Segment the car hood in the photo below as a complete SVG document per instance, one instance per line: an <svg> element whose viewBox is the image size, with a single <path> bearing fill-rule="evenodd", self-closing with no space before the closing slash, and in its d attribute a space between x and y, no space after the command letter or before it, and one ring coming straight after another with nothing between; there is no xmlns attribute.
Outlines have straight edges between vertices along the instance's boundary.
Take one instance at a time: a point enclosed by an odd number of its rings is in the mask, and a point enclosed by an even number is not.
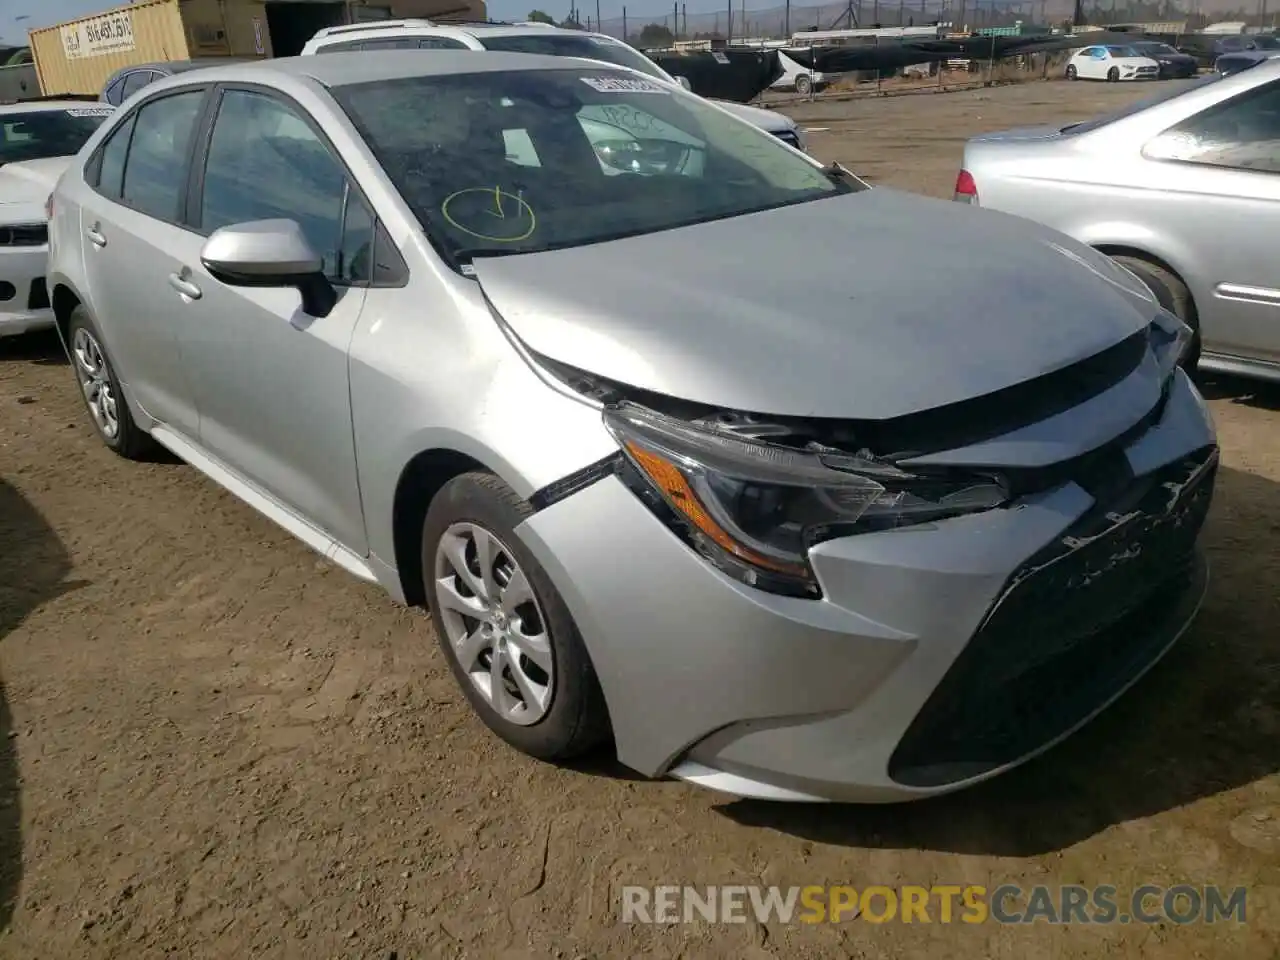
<svg viewBox="0 0 1280 960"><path fill-rule="evenodd" d="M1048 373L1100 352L1143 328L1156 308L1137 279L1086 247L1028 220L876 187L850 195L573 249L474 260L475 275L491 304L518 338L536 353L620 383L699 403L773 415L884 419L926 410L989 393Z"/></svg>
<svg viewBox="0 0 1280 960"><path fill-rule="evenodd" d="M0 167L0 220L7 222L42 222L46 219L45 203L62 173L70 164L72 157L60 157L7 163Z"/></svg>
<svg viewBox="0 0 1280 960"><path fill-rule="evenodd" d="M788 117L774 111L735 102L716 99L711 101L738 117L768 132L773 133L795 129L796 123Z"/></svg>

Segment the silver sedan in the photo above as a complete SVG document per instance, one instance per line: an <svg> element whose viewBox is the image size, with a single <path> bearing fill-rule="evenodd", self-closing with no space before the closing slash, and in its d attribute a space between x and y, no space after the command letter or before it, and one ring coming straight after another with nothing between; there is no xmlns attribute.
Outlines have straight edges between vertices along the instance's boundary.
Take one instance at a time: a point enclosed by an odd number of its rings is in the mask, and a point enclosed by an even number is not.
<svg viewBox="0 0 1280 960"><path fill-rule="evenodd" d="M1189 625L1207 584L1197 537L1212 498L1218 445L1202 400L1178 363L1191 334L1132 276L1096 252L1025 220L865 185L672 84L599 62L503 53L394 51L310 56L191 72L147 86L89 143L59 182L52 201L50 284L54 309L91 417L105 445L127 458L162 444L350 572L431 610L444 655L475 710L500 737L537 758L564 759L610 739L623 764L744 795L796 799L904 800L954 789L1000 773L1068 735L1136 682ZM583 118L617 129L607 142L592 136Z"/></svg>
<svg viewBox="0 0 1280 960"><path fill-rule="evenodd" d="M954 199L1034 219L1105 253L1139 276L1169 309L1199 332L1201 368L1280 380L1280 154L1280 62L1268 61L1228 78L1211 75L1175 87L1111 115L1078 124L1016 129L982 135L967 142Z"/></svg>

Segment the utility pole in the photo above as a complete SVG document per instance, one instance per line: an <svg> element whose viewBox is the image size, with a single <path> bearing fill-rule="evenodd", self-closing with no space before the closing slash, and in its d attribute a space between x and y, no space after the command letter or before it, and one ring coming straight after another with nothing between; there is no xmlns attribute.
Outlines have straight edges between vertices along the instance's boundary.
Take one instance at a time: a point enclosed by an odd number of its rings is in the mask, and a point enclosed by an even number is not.
<svg viewBox="0 0 1280 960"><path fill-rule="evenodd" d="M791 7L790 0L786 0L784 11L784 18L783 31L784 37L789 39L791 35L790 26L790 15Z"/></svg>
<svg viewBox="0 0 1280 960"><path fill-rule="evenodd" d="M600 4L600 0L596 0L596 28L597 32L603 32L602 28L602 24Z"/></svg>
<svg viewBox="0 0 1280 960"><path fill-rule="evenodd" d="M727 0L727 19L726 42L731 41L733 34L733 4L732 0Z"/></svg>
<svg viewBox="0 0 1280 960"><path fill-rule="evenodd" d="M622 8L622 20L623 42L629 42L628 24L626 7L625 4Z"/></svg>

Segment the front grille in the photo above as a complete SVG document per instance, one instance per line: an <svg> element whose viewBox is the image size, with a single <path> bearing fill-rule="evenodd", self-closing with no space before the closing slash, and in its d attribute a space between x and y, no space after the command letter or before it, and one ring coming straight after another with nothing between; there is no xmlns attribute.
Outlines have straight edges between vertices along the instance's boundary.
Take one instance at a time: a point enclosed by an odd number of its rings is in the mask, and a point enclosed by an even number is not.
<svg viewBox="0 0 1280 960"><path fill-rule="evenodd" d="M1026 562L1012 577L980 627L907 730L890 760L889 776L905 785L928 788L971 778L1017 760L1066 733L1115 696L1158 657L1182 626L1203 574L1195 545L1211 503L1218 451L1211 447L1134 481L1122 495L1097 506L1060 537Z"/></svg>
<svg viewBox="0 0 1280 960"><path fill-rule="evenodd" d="M48 243L48 231L47 224L21 224L19 225L0 225L0 246L38 246Z"/></svg>
<svg viewBox="0 0 1280 960"><path fill-rule="evenodd" d="M46 280L43 276L33 280L29 293L27 306L29 310L35 310L46 309L50 307L50 302L47 290Z"/></svg>

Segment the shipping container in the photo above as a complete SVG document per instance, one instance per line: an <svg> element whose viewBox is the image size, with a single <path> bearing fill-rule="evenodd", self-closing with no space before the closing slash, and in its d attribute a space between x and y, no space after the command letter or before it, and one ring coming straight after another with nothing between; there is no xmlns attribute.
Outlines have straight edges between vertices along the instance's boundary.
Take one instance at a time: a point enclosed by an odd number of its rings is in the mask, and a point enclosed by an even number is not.
<svg viewBox="0 0 1280 960"><path fill-rule="evenodd" d="M362 20L392 17L416 17L482 20L486 17L484 0L142 0L61 24L30 31L30 41L42 92L46 95L65 93L98 94L106 80L121 68L145 63L222 56L244 58L297 55L318 29Z"/></svg>

